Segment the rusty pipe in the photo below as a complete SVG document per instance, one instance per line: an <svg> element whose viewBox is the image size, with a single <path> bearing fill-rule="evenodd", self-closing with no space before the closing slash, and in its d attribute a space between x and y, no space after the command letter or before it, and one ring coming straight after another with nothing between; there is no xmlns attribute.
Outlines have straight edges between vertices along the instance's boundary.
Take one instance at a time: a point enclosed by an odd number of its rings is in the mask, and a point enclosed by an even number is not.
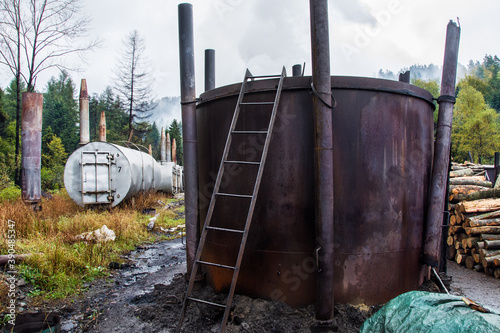
<svg viewBox="0 0 500 333"><path fill-rule="evenodd" d="M166 138L166 152L167 156L166 158L167 162L171 162L171 142L169 133L167 131Z"/></svg>
<svg viewBox="0 0 500 333"><path fill-rule="evenodd" d="M292 66L292 76L295 77L302 76L302 65L300 64L296 64Z"/></svg>
<svg viewBox="0 0 500 333"><path fill-rule="evenodd" d="M85 145L90 141L89 118L89 99L86 81L86 79L82 79L81 82L79 101L80 121L80 145Z"/></svg>
<svg viewBox="0 0 500 333"><path fill-rule="evenodd" d="M31 92L24 92L22 95L22 105L21 138L22 142L21 169L21 179L22 197L25 202L35 204L41 201L41 169L42 127L43 94Z"/></svg>
<svg viewBox="0 0 500 333"><path fill-rule="evenodd" d="M206 49L205 52L205 91L211 90L215 88L215 50L211 49Z"/></svg>
<svg viewBox="0 0 500 333"><path fill-rule="evenodd" d="M165 164L167 162L166 157L166 140L164 128L162 126L161 131L161 139L160 156L160 160L161 164Z"/></svg>
<svg viewBox="0 0 500 333"><path fill-rule="evenodd" d="M317 269L315 314L318 321L327 323L333 321L334 313L334 237L334 219L333 154L331 90L328 13L328 0L310 0L312 63L313 110L314 137L314 173L315 195L316 251L318 265Z"/></svg>
<svg viewBox="0 0 500 333"><path fill-rule="evenodd" d="M99 127L99 141L104 142L106 142L106 124L105 113L104 109L101 113Z"/></svg>
<svg viewBox="0 0 500 333"><path fill-rule="evenodd" d="M176 141L174 137L172 140L172 162L174 162L174 164L177 164L176 149Z"/></svg>
<svg viewBox="0 0 500 333"><path fill-rule="evenodd" d="M453 109L455 101L455 90L460 34L460 27L450 20L447 27L446 41L441 86L441 95L438 99L439 107L438 122L436 132L436 139L432 173L428 201L428 209L424 239L423 250L423 263L434 267L438 267L440 260L440 251L442 231L443 211L447 184L451 142L451 134L453 115Z"/></svg>
<svg viewBox="0 0 500 333"><path fill-rule="evenodd" d="M192 5L188 3L183 3L178 5L179 44L180 74L182 117L184 165L185 197L186 244L187 264L187 271L191 273L193 266L194 260L200 237L198 199L198 192L199 188L198 179L198 152L196 111L196 100L195 79L194 56L193 10Z"/></svg>

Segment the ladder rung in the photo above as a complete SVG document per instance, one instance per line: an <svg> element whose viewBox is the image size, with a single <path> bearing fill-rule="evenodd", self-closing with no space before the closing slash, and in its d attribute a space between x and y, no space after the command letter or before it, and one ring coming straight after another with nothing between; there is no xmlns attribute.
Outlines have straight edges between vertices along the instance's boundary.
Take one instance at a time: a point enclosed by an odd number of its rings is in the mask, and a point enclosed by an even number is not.
<svg viewBox="0 0 500 333"><path fill-rule="evenodd" d="M241 105L274 105L274 102L243 102L241 103L239 104Z"/></svg>
<svg viewBox="0 0 500 333"><path fill-rule="evenodd" d="M241 164L245 164L258 165L262 164L260 162L246 161L226 160L228 161L224 161L224 163Z"/></svg>
<svg viewBox="0 0 500 333"><path fill-rule="evenodd" d="M260 75L256 76L250 76L247 78L252 79L269 78L279 78L282 76L280 75Z"/></svg>
<svg viewBox="0 0 500 333"><path fill-rule="evenodd" d="M266 134L269 132L267 131L233 131L230 133L235 134Z"/></svg>
<svg viewBox="0 0 500 333"><path fill-rule="evenodd" d="M207 229L223 231L229 232L240 233L244 233L244 230L231 229L218 227L206 226Z"/></svg>
<svg viewBox="0 0 500 333"><path fill-rule="evenodd" d="M224 308L226 307L226 305L212 302L204 300L191 297L187 297L187 299L193 301L210 305L219 307Z"/></svg>
<svg viewBox="0 0 500 333"><path fill-rule="evenodd" d="M245 195L233 194L218 192L220 193L216 193L216 195L223 196L233 197L248 198L253 198L253 196L251 195Z"/></svg>
<svg viewBox="0 0 500 333"><path fill-rule="evenodd" d="M236 268L232 266L229 266L215 263L203 261L199 260L198 263L207 265L212 266L228 269L233 270L237 269Z"/></svg>

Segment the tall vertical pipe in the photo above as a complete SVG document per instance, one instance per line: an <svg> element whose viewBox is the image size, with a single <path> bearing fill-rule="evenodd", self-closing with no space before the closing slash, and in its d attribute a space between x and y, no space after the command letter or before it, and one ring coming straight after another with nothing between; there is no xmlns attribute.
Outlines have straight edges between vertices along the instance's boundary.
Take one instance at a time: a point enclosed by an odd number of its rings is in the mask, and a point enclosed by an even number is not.
<svg viewBox="0 0 500 333"><path fill-rule="evenodd" d="M106 142L106 124L105 113L104 109L101 113L99 127L99 141L104 142Z"/></svg>
<svg viewBox="0 0 500 333"><path fill-rule="evenodd" d="M314 94L313 101L314 145L315 208L316 235L317 247L316 251L318 266L316 289L316 302L315 311L317 320L323 322L332 322L334 315L334 237L334 220L333 155L331 91L328 13L328 0L310 0L312 63L312 85Z"/></svg>
<svg viewBox="0 0 500 333"><path fill-rule="evenodd" d="M161 160L161 164L165 164L167 162L166 153L166 140L164 128L162 126L161 131L161 148L160 152Z"/></svg>
<svg viewBox="0 0 500 333"><path fill-rule="evenodd" d="M194 54L193 13L192 5L188 3L183 3L178 5L180 77L182 114L183 146L184 159L185 205L186 239L187 271L191 272L200 237L198 199L198 163L197 140L196 105Z"/></svg>
<svg viewBox="0 0 500 333"><path fill-rule="evenodd" d="M429 266L438 267L440 260L440 249L442 232L443 210L447 184L451 142L451 134L453 115L453 109L455 101L455 90L460 34L460 27L451 20L447 27L445 52L442 76L441 95L438 99L439 107L438 122L436 132L436 139L429 195L429 201L424 240L423 255L423 262Z"/></svg>
<svg viewBox="0 0 500 333"><path fill-rule="evenodd" d="M292 75L293 77L302 76L302 65L298 64L296 64L292 66Z"/></svg>
<svg viewBox="0 0 500 333"><path fill-rule="evenodd" d="M211 49L206 49L205 52L205 91L211 90L215 88L215 50Z"/></svg>
<svg viewBox="0 0 500 333"><path fill-rule="evenodd" d="M177 164L176 151L176 141L174 137L172 140L172 163L173 161L176 165Z"/></svg>
<svg viewBox="0 0 500 333"><path fill-rule="evenodd" d="M82 79L81 82L79 101L80 117L80 145L85 145L90 141L89 120L89 99L86 81L86 79Z"/></svg>
<svg viewBox="0 0 500 333"><path fill-rule="evenodd" d="M21 176L22 196L24 201L35 204L41 201L41 173L42 123L43 95L39 93L29 92L22 93L22 110L21 133L22 146L21 165Z"/></svg>
<svg viewBox="0 0 500 333"><path fill-rule="evenodd" d="M166 145L167 145L166 149L167 157L167 162L171 162L171 142L169 133L167 133L166 138Z"/></svg>

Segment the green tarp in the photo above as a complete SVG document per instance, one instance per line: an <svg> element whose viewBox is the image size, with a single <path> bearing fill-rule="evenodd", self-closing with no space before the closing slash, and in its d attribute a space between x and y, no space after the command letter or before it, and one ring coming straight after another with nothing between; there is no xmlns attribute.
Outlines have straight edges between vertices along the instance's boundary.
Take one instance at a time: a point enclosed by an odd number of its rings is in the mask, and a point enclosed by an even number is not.
<svg viewBox="0 0 500 333"><path fill-rule="evenodd" d="M438 333L463 332L471 333L476 332L500 333L500 313L483 313L472 309L467 306L460 296L435 293L431 293L423 291L413 291L401 295L391 300L381 309L364 323L359 333L412 332Z"/></svg>

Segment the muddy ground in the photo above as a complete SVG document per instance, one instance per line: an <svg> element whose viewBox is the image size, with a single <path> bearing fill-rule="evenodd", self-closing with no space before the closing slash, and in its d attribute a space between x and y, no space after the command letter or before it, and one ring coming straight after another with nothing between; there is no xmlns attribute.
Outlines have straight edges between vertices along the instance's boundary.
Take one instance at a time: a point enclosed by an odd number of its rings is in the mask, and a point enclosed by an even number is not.
<svg viewBox="0 0 500 333"><path fill-rule="evenodd" d="M184 292L186 287L184 275L186 270L185 257L185 247L181 238L170 241L165 241L142 247L126 255L124 259L130 263L130 267L114 270L108 279L96 281L83 296L43 305L32 306L26 298L24 307L26 311L47 310L58 312L62 318L62 332L174 332L178 322ZM233 302L234 309L225 332L311 332L311 327L314 323L314 307L310 306L303 308L293 309L282 303L267 301L236 295ZM449 274L454 276L451 288L452 293L464 295L490 308L498 307L500 296L500 280L464 268L449 262ZM209 306L191 304L187 313L183 332L218 332L223 312ZM336 326L330 329L314 329L313 332L357 332L364 321L381 307L357 307L337 305L335 309ZM214 295L209 287L205 287L201 291L207 299L217 302L223 302L224 295ZM422 289L436 292L437 286L429 282Z"/></svg>

